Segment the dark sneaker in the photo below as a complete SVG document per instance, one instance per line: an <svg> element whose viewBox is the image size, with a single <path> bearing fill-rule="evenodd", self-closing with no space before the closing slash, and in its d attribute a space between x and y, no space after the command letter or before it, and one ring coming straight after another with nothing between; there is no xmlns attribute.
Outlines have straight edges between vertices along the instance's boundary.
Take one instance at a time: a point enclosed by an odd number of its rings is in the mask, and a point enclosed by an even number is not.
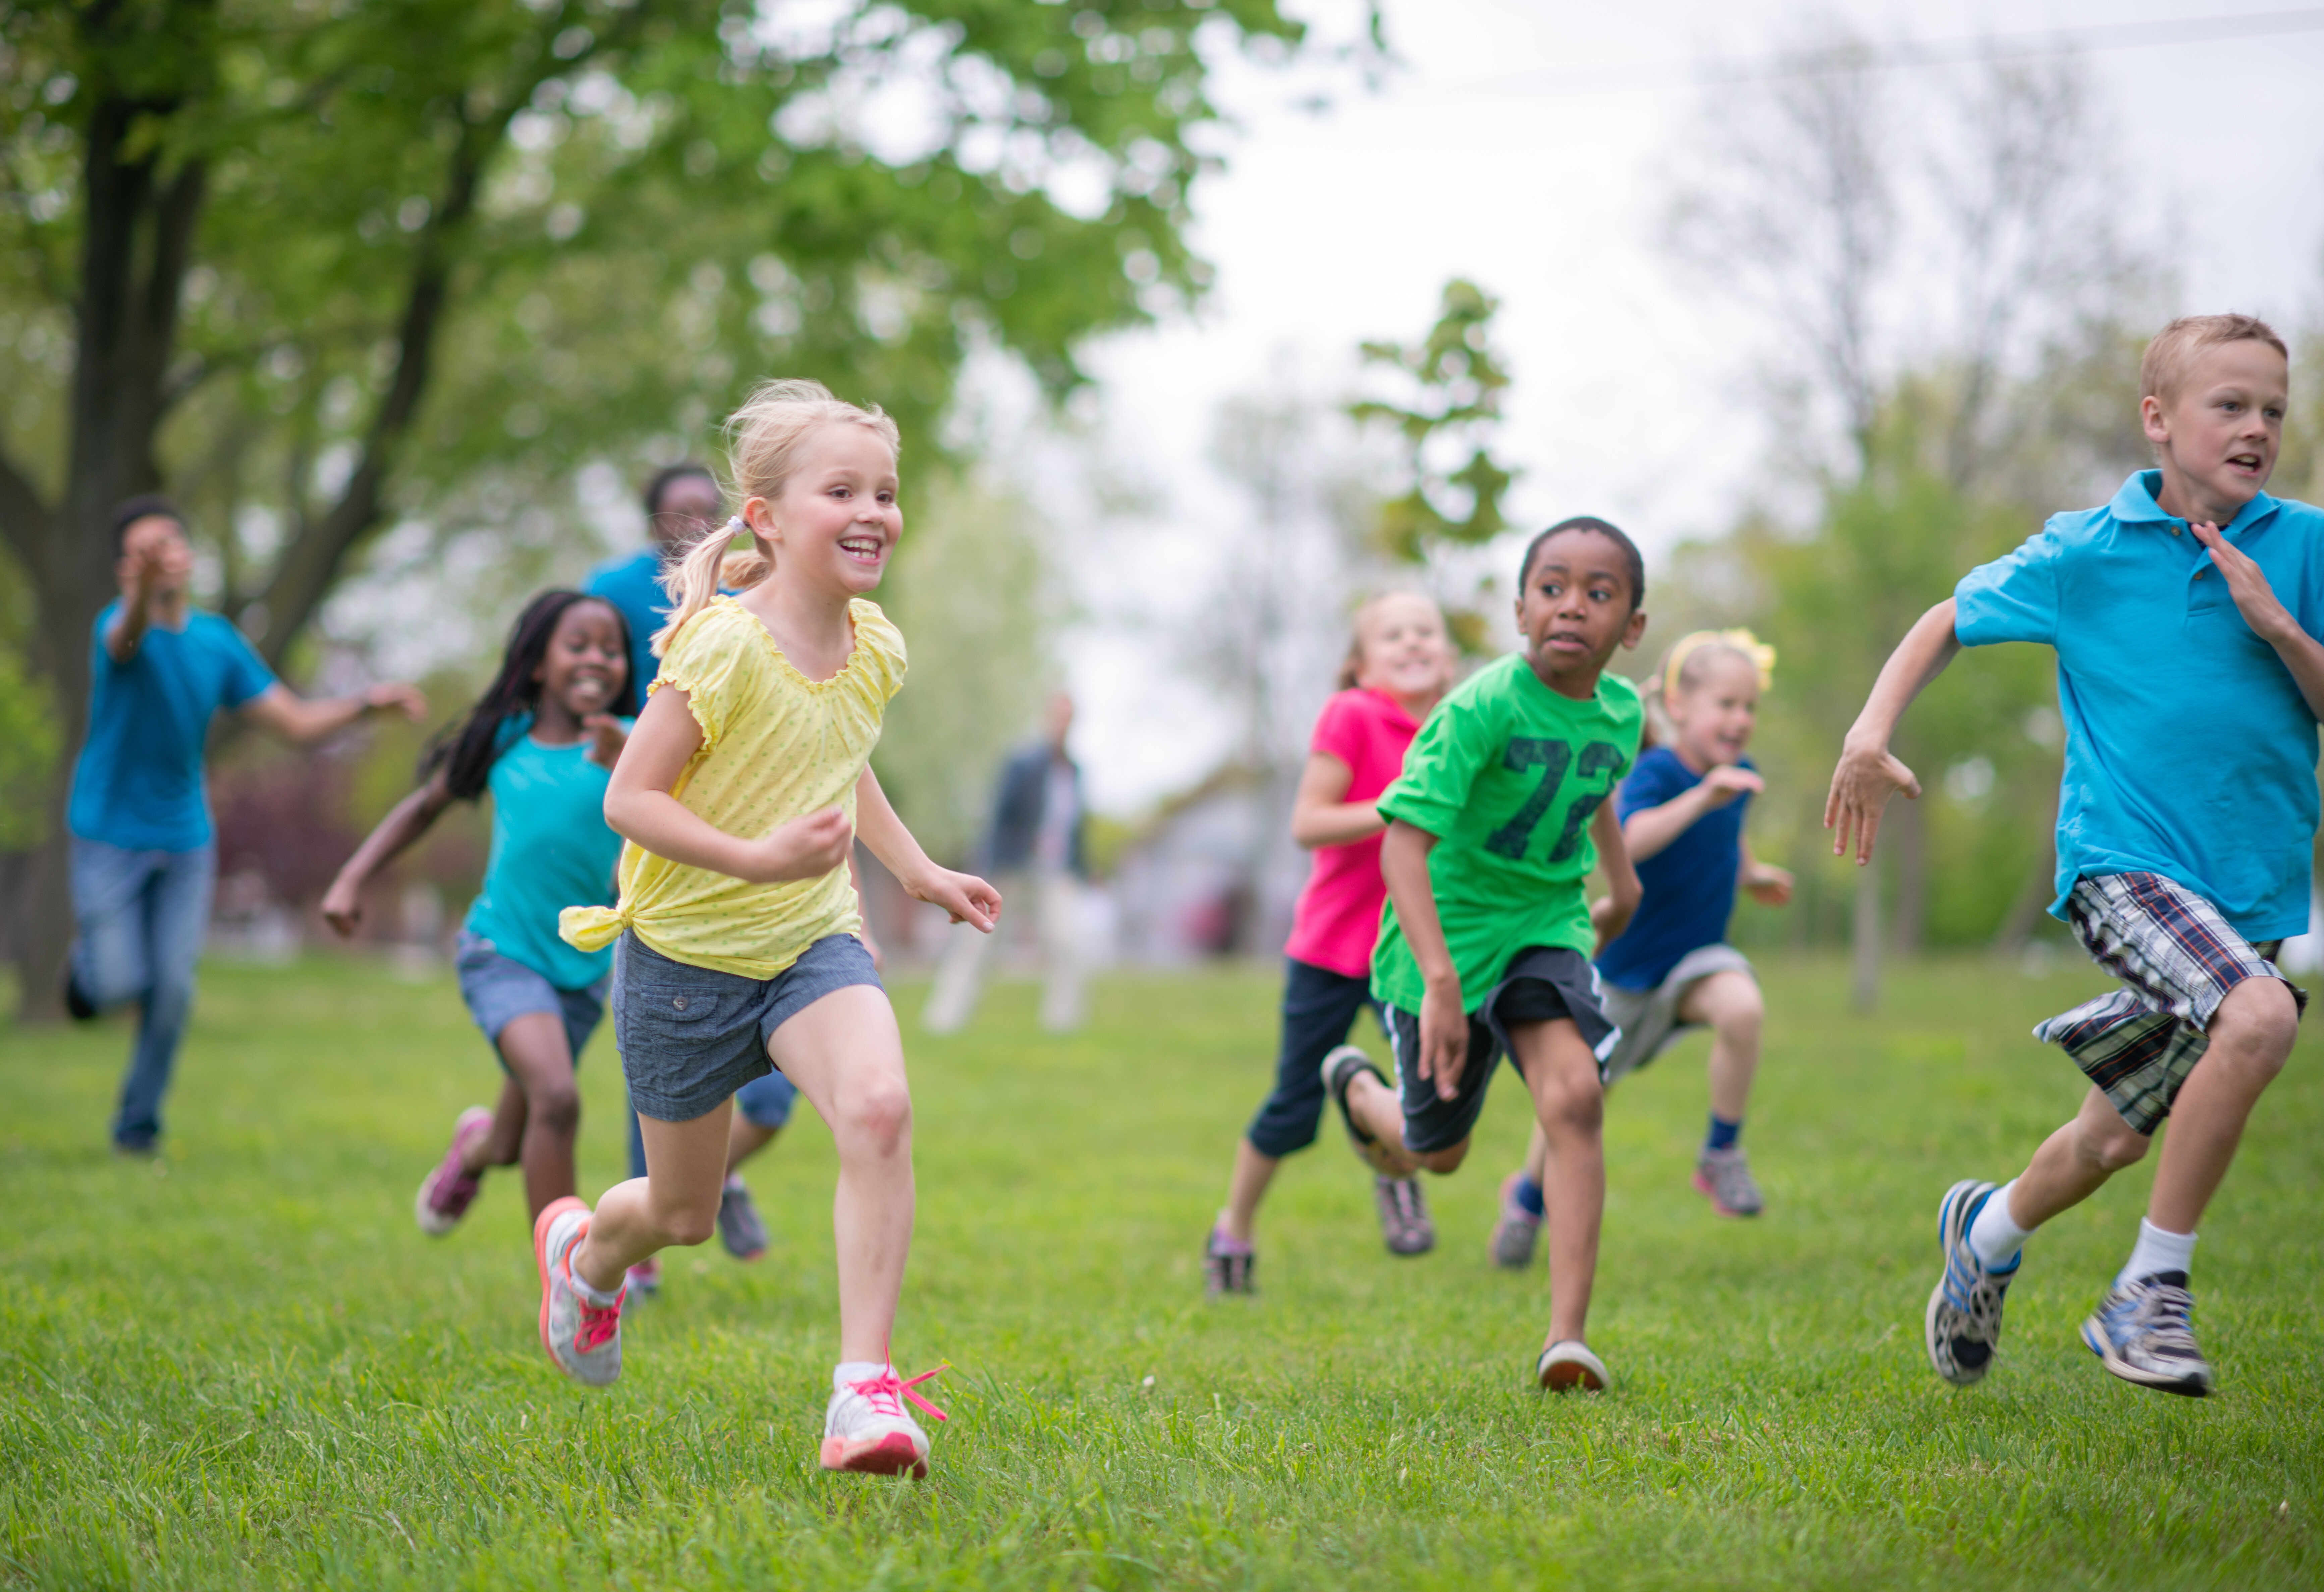
<svg viewBox="0 0 2324 1592"><path fill-rule="evenodd" d="M1255 1247L1234 1240L1220 1226L1214 1226L1207 1240L1204 1251L1205 1295L1213 1298L1238 1294L1247 1295L1254 1293Z"/></svg>
<svg viewBox="0 0 2324 1592"><path fill-rule="evenodd" d="M2082 1327L2083 1340L2114 1375L2141 1386L2187 1396L2205 1397L2213 1386L2213 1371L2202 1356L2191 1332L2192 1299L2185 1272L2161 1273L2112 1289Z"/></svg>
<svg viewBox="0 0 2324 1592"><path fill-rule="evenodd" d="M763 1254L770 1246L770 1235L746 1184L738 1177L729 1177L723 1188L715 1226L723 1246L737 1260L752 1261Z"/></svg>
<svg viewBox="0 0 2324 1592"><path fill-rule="evenodd" d="M1733 1217L1757 1217L1763 1210L1763 1200L1742 1149L1738 1146L1722 1151L1700 1151L1693 1183L1696 1189L1709 1198L1719 1215Z"/></svg>
<svg viewBox="0 0 2324 1592"><path fill-rule="evenodd" d="M88 1022L99 1016L98 1008L83 990L69 967L63 982L62 999L68 1015L76 1022Z"/></svg>
<svg viewBox="0 0 2324 1592"><path fill-rule="evenodd" d="M1515 1198L1516 1189L1526 1175L1523 1171L1510 1173L1502 1182L1500 1193L1500 1213L1490 1239L1490 1254L1494 1263L1501 1268L1520 1270L1531 1265L1545 1217L1526 1210Z"/></svg>
<svg viewBox="0 0 2324 1592"><path fill-rule="evenodd" d="M1546 1347L1536 1360L1536 1377L1539 1387L1551 1392L1601 1392L1608 1386L1610 1379L1604 1365L1585 1345L1577 1340L1567 1340Z"/></svg>
<svg viewBox="0 0 2324 1592"><path fill-rule="evenodd" d="M1434 1249L1436 1232L1416 1176L1395 1177L1375 1174L1375 1195L1384 1242L1392 1254L1406 1256L1418 1255Z"/></svg>
<svg viewBox="0 0 2324 1592"><path fill-rule="evenodd" d="M1965 1180L1950 1187L1940 1205L1940 1242L1945 1267L1943 1276L1930 1298L1924 1321L1924 1342L1932 1365L1942 1378L1960 1386L1980 1381L1989 1368L1999 1341L2005 1295L2018 1269L2017 1263L2000 1272L1987 1269L1967 1240L1971 1224L1997 1185Z"/></svg>
<svg viewBox="0 0 2324 1592"><path fill-rule="evenodd" d="M1393 1162L1385 1145L1359 1125L1348 1109L1347 1090L1359 1071L1369 1072L1386 1088L1388 1082L1365 1052L1351 1045L1341 1045L1328 1053L1320 1066L1321 1079L1329 1097L1335 1104L1355 1154L1378 1173L1393 1179L1404 1171Z"/></svg>

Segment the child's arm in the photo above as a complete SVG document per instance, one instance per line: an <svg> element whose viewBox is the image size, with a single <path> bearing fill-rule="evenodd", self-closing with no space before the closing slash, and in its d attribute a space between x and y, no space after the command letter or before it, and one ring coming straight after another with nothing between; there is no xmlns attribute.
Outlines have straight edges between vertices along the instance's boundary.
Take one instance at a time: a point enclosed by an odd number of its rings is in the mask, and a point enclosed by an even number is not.
<svg viewBox="0 0 2324 1592"><path fill-rule="evenodd" d="M857 828L867 846L913 898L944 907L954 922L966 921L988 934L996 925L1001 904L1000 893L982 878L943 868L930 860L893 810L868 764L856 784Z"/></svg>
<svg viewBox="0 0 2324 1592"><path fill-rule="evenodd" d="M687 708L686 691L669 686L654 694L639 717L608 782L604 812L608 826L648 852L683 865L701 867L753 883L774 883L817 877L839 868L848 855L852 831L843 810L835 807L783 823L761 838L748 839L725 834L684 807L670 791L703 744L702 731Z"/></svg>
<svg viewBox="0 0 2324 1592"><path fill-rule="evenodd" d="M1901 791L1908 799L1917 799L1922 788L1914 773L1888 752L1888 743L1905 708L1961 649L1956 630L1956 601L1950 597L1928 610L1906 634L1879 674L1864 708L1848 733L1828 796L1824 822L1836 831L1833 855L1845 856L1853 835L1859 866L1870 859L1882 810L1892 795Z"/></svg>
<svg viewBox="0 0 2324 1592"><path fill-rule="evenodd" d="M1292 810L1290 830L1294 842L1305 849L1348 845L1382 832L1386 826L1373 801L1349 802L1343 800L1354 776L1351 768L1335 754L1314 751L1305 765Z"/></svg>
<svg viewBox="0 0 2324 1592"><path fill-rule="evenodd" d="M1665 849L1702 817L1746 794L1757 794L1764 791L1764 781L1754 772L1737 765L1720 765L1711 770L1693 787L1659 806L1633 811L1619 828L1631 861L1646 860Z"/></svg>
<svg viewBox="0 0 2324 1592"><path fill-rule="evenodd" d="M1756 859L1746 838L1740 845L1741 864L1740 881L1743 886L1760 904L1778 907L1789 904L1794 880L1789 871L1775 865L1764 864Z"/></svg>
<svg viewBox="0 0 2324 1592"><path fill-rule="evenodd" d="M379 684L350 696L328 699L303 699L278 682L242 706L243 715L291 745L313 745L374 714L393 711L416 723L427 711L426 699L415 687L403 683Z"/></svg>
<svg viewBox="0 0 2324 1592"><path fill-rule="evenodd" d="M1425 981L1420 1019L1419 1076L1434 1083L1440 1099L1453 1099L1465 1065L1468 1028L1462 982L1445 941L1434 897L1428 861L1438 838L1403 820L1390 821L1381 853L1381 871L1397 921Z"/></svg>
<svg viewBox="0 0 2324 1592"><path fill-rule="evenodd" d="M440 767L431 778L393 807L342 866L322 900L320 911L327 924L342 938L350 937L361 921L360 891L372 876L426 833L452 800Z"/></svg>
<svg viewBox="0 0 2324 1592"><path fill-rule="evenodd" d="M1631 860L1621 825L1616 819L1613 802L1604 801L1591 818L1591 832L1600 866L1609 879L1609 894L1592 905L1590 916L1598 939L1593 956L1619 935L1631 921L1643 897L1643 888Z"/></svg>
<svg viewBox="0 0 2324 1592"><path fill-rule="evenodd" d="M2276 597L2257 563L2221 537L2216 524L2190 522L2190 531L2209 550L2240 614L2254 633L2273 648L2292 675L2313 717L2324 722L2324 645L2308 634Z"/></svg>

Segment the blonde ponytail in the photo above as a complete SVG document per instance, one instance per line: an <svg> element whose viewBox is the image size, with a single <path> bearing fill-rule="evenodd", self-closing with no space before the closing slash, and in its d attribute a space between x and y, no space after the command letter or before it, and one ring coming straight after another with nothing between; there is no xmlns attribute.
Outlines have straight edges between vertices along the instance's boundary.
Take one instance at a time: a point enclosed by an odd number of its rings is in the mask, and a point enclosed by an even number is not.
<svg viewBox="0 0 2324 1592"><path fill-rule="evenodd" d="M778 498L796 467L802 443L824 424L857 423L872 430L894 454L900 451L900 435L893 421L877 406L862 407L836 399L821 383L780 378L760 384L728 420L728 468L736 501ZM661 578L674 606L669 620L651 639L652 653L660 657L682 628L714 600L720 589L746 590L770 578L776 569L774 548L738 514L696 541ZM733 548L736 537L747 532L752 539L750 549Z"/></svg>

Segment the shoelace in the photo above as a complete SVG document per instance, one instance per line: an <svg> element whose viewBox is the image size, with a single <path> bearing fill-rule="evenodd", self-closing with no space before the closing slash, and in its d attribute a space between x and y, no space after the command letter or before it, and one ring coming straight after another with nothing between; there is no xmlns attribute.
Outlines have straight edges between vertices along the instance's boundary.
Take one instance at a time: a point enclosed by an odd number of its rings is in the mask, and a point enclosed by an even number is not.
<svg viewBox="0 0 2324 1592"><path fill-rule="evenodd" d="M1420 1206L1421 1197L1416 1180L1410 1179L1383 1179L1379 1182L1379 1197L1392 1222L1403 1232L1417 1230L1423 1219Z"/></svg>
<svg viewBox="0 0 2324 1592"><path fill-rule="evenodd" d="M572 1276L569 1248L564 1259L567 1279L579 1310L579 1319L576 1336L576 1349L585 1353L598 1349L617 1335L622 1308L628 1290L626 1282L610 1304L600 1306L591 1302Z"/></svg>
<svg viewBox="0 0 2324 1592"><path fill-rule="evenodd" d="M2129 1319L2134 1331L2147 1338L2150 1350L2192 1357L2200 1354L2191 1331L2192 1296L2190 1291L2170 1284L2135 1284L2130 1291L2134 1302Z"/></svg>
<svg viewBox="0 0 2324 1592"><path fill-rule="evenodd" d="M899 1379L891 1365L886 1365L879 1375L847 1383L851 1391L864 1398L877 1414L886 1417L901 1417L904 1413L902 1401L908 1400L939 1421L949 1420L947 1415L916 1392L917 1385L938 1375L950 1367L945 1364L908 1379Z"/></svg>
<svg viewBox="0 0 2324 1592"><path fill-rule="evenodd" d="M1948 1299L1969 1318L1969 1328L1979 1337L1989 1338L1997 1335L2006 1290L2013 1273L1997 1277L1976 1263L1964 1239L1949 1264L1946 1281Z"/></svg>

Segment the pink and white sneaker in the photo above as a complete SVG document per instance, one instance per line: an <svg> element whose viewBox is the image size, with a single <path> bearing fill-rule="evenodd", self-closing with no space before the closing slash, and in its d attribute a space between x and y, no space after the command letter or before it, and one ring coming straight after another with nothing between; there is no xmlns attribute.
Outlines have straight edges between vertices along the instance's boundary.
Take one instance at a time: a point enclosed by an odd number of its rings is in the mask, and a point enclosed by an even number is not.
<svg viewBox="0 0 2324 1592"><path fill-rule="evenodd" d="M570 1272L570 1253L589 1230L591 1211L578 1198L568 1196L549 1203L535 1220L536 1257L542 1285L540 1331L545 1348L560 1371L588 1386L610 1385L621 1374L620 1316L626 1288L607 1305L595 1305L581 1291Z"/></svg>
<svg viewBox="0 0 2324 1592"><path fill-rule="evenodd" d="M632 1294L641 1302L658 1298L662 1283L662 1264L657 1254L627 1268L623 1293Z"/></svg>
<svg viewBox="0 0 2324 1592"><path fill-rule="evenodd" d="M423 1180L415 1200L415 1218L421 1230L433 1237L446 1236L460 1222L480 1190L481 1177L466 1170L466 1159L471 1148L491 1132L493 1114L481 1106L473 1106L459 1114L445 1158Z"/></svg>
<svg viewBox="0 0 2324 1592"><path fill-rule="evenodd" d="M820 1448L820 1465L827 1471L926 1477L930 1443L925 1431L903 1407L907 1399L942 1422L948 1416L914 1391L918 1384L940 1374L944 1365L908 1379L900 1379L891 1365L885 1365L873 1376L848 1381L835 1375L835 1389L826 1413L826 1430Z"/></svg>

